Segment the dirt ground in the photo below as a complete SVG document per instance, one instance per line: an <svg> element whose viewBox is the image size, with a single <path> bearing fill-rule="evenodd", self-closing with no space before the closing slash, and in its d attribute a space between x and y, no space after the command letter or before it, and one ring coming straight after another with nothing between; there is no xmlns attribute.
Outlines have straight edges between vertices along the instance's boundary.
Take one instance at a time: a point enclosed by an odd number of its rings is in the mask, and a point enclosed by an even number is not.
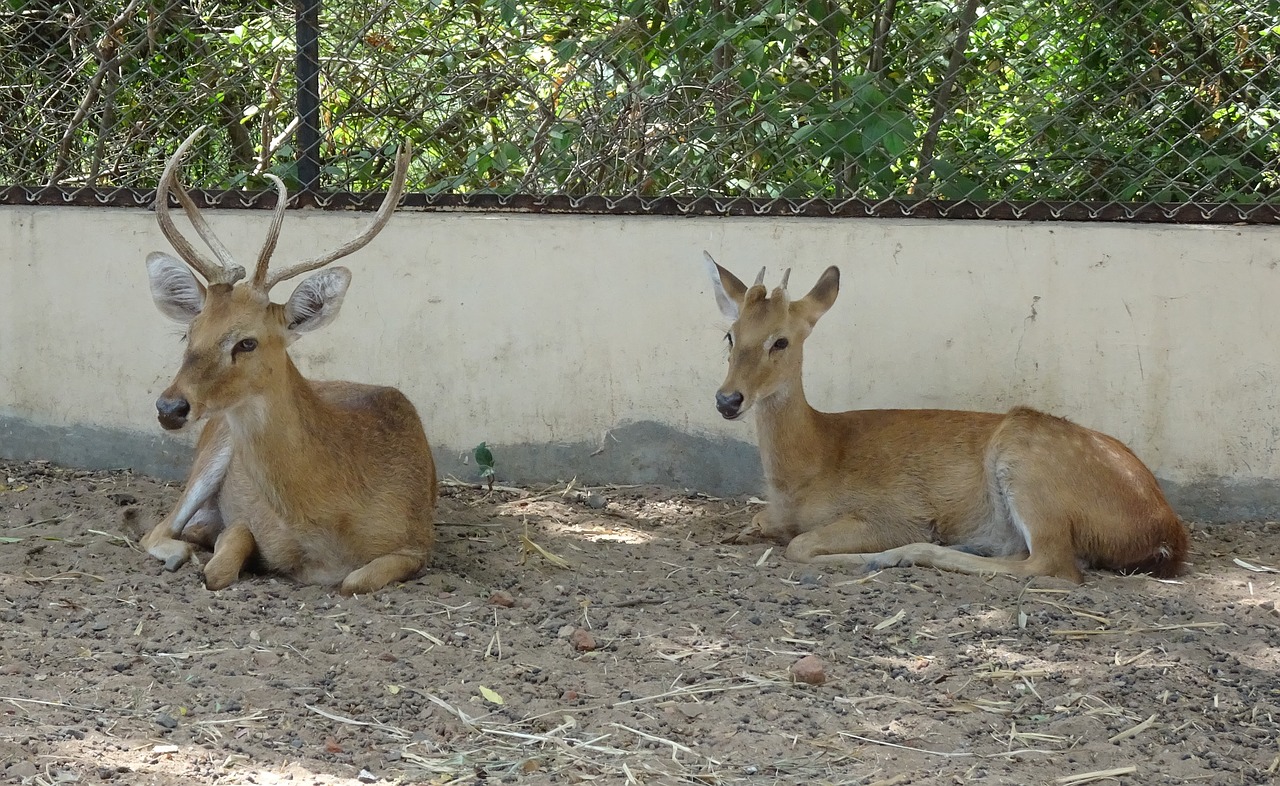
<svg viewBox="0 0 1280 786"><path fill-rule="evenodd" d="M1082 586L899 568L874 574L817 571L781 560L779 548L721 543L748 522L756 503L653 488L553 489L486 493L454 485L443 488L439 547L430 570L417 581L355 599L267 576L249 577L221 593L204 590L194 565L169 574L139 550L121 512L132 506L153 521L177 498L176 487L144 477L0 461L0 779L23 784L685 783L1004 784L1256 784L1276 782L1280 759L1280 573L1280 524L1263 522L1194 527L1193 569L1179 582L1095 574ZM819 658L823 684L796 682L792 667L806 654Z"/></svg>

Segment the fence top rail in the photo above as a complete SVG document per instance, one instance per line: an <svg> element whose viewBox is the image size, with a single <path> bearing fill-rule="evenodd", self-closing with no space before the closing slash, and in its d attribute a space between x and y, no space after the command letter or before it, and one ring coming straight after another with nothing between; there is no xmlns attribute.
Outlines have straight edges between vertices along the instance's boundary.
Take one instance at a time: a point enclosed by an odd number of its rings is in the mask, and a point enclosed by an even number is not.
<svg viewBox="0 0 1280 786"><path fill-rule="evenodd" d="M895 218L1029 221L1088 221L1191 224L1280 224L1280 204L1201 203L1135 203L1040 200L1036 201L908 200L901 199L791 200L729 197L653 197L592 195L462 194L430 194L406 193L400 203L401 208L424 210L465 210L600 215L809 217L814 218ZM131 188L85 188L67 189L46 187L0 186L0 205L153 208L155 190ZM384 192L303 192L292 196L290 208L364 211L377 209ZM275 191L197 189L189 193L201 209L272 209L275 204Z"/></svg>

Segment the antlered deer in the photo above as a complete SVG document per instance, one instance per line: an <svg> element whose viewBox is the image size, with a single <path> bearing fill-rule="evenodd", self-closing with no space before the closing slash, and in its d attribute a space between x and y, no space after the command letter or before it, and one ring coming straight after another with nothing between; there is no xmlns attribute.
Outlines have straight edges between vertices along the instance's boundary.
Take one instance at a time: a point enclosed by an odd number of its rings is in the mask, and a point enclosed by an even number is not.
<svg viewBox="0 0 1280 786"><path fill-rule="evenodd" d="M1121 441L1062 419L1020 406L1005 414L934 410L876 410L819 413L806 402L801 373L804 343L819 318L833 305L839 290L839 270L830 266L807 295L793 302L786 291L789 269L770 296L763 285L764 269L750 288L704 253L720 311L731 321L729 372L715 399L722 417L737 420L754 406L769 504L740 535L788 542L786 557L797 561L882 567L920 565L971 573L1005 572L1021 576L1047 575L1080 582L1082 566L1171 577L1181 571L1189 536L1148 469Z"/></svg>
<svg viewBox="0 0 1280 786"><path fill-rule="evenodd" d="M269 274L288 196L283 183L272 175L279 198L251 280L213 233L177 177L181 162L201 130L196 130L169 161L157 189L156 211L161 230L184 261L156 252L146 259L153 298L161 313L187 326L185 355L176 377L156 402L159 423L170 431L207 417L184 490L174 510L141 540L147 551L174 571L191 557L192 545L181 537L206 543L215 535L214 552L202 572L208 589L223 589L236 581L250 558L261 568L307 583L339 586L344 594L372 592L394 581L411 578L423 568L434 541L433 519L437 493L433 457L416 410L398 389L352 383L307 381L289 358L286 347L303 334L335 319L352 276L346 268L330 267L304 279L284 304L272 303L268 291L280 282L324 266L365 246L388 222L401 194L409 158L408 147L400 150L391 187L372 222L357 237L331 252ZM203 257L179 231L169 213L169 192L174 192L196 231L214 253L216 262Z"/></svg>

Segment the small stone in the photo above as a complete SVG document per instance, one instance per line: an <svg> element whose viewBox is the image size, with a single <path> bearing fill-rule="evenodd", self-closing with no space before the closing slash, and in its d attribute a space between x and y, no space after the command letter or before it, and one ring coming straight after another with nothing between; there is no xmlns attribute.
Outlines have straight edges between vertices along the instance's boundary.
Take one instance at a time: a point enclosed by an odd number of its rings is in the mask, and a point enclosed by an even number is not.
<svg viewBox="0 0 1280 786"><path fill-rule="evenodd" d="M296 749L300 749L304 747L304 743L301 738L295 737L290 742L290 746Z"/></svg>
<svg viewBox="0 0 1280 786"><path fill-rule="evenodd" d="M806 573L801 575L799 580L800 584L808 586L816 586L820 584L820 579L818 575L810 573Z"/></svg>
<svg viewBox="0 0 1280 786"><path fill-rule="evenodd" d="M575 702L579 700L579 695L577 691L571 689L564 691L560 699L565 702Z"/></svg>
<svg viewBox="0 0 1280 786"><path fill-rule="evenodd" d="M791 666L791 673L794 680L812 685L822 685L826 680L825 665L821 659L813 655L806 655Z"/></svg>
<svg viewBox="0 0 1280 786"><path fill-rule="evenodd" d="M19 781L28 779L32 779L38 774L38 770L32 762L28 761L22 761L11 766L8 771L9 777Z"/></svg>
<svg viewBox="0 0 1280 786"><path fill-rule="evenodd" d="M601 495L595 492L588 492L583 500L588 507L594 509L603 509L607 504L607 500Z"/></svg>
<svg viewBox="0 0 1280 786"><path fill-rule="evenodd" d="M162 713L157 716L155 721L157 725L167 729L175 729L178 725L178 721L170 715L166 713Z"/></svg>
<svg viewBox="0 0 1280 786"><path fill-rule="evenodd" d="M363 783L376 783L379 779L377 776L365 769L361 769L357 776L357 780Z"/></svg>
<svg viewBox="0 0 1280 786"><path fill-rule="evenodd" d="M748 618L748 622L754 625L758 625L762 624L762 619L759 615L754 615Z"/></svg>
<svg viewBox="0 0 1280 786"><path fill-rule="evenodd" d="M277 664L279 657L273 653L265 651L255 651L253 655L254 662L259 668L266 669L272 668Z"/></svg>
<svg viewBox="0 0 1280 786"><path fill-rule="evenodd" d="M102 619L95 620L91 626L91 630L95 632L100 632L108 630L111 626L111 624L106 618L100 618Z"/></svg>
<svg viewBox="0 0 1280 786"><path fill-rule="evenodd" d="M568 638L570 642L576 651L583 652L589 652L597 649L597 645L593 637L585 630L581 628L575 628Z"/></svg>
<svg viewBox="0 0 1280 786"><path fill-rule="evenodd" d="M511 594L505 591L500 590L495 592L489 597L488 604L506 608L509 608L515 605L515 600Z"/></svg>

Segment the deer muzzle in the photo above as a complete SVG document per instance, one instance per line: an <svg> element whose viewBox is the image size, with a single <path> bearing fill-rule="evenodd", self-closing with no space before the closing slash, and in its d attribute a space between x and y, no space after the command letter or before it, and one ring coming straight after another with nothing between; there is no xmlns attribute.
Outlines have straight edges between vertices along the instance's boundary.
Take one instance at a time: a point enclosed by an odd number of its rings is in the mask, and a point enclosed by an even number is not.
<svg viewBox="0 0 1280 786"><path fill-rule="evenodd" d="M734 391L729 394L719 390L716 394L716 408L725 419L735 419L741 414L744 397L742 393L738 391Z"/></svg>
<svg viewBox="0 0 1280 786"><path fill-rule="evenodd" d="M157 399L156 404L158 422L165 430L176 430L182 428L187 422L191 408L189 402L183 397L172 397L165 395Z"/></svg>

